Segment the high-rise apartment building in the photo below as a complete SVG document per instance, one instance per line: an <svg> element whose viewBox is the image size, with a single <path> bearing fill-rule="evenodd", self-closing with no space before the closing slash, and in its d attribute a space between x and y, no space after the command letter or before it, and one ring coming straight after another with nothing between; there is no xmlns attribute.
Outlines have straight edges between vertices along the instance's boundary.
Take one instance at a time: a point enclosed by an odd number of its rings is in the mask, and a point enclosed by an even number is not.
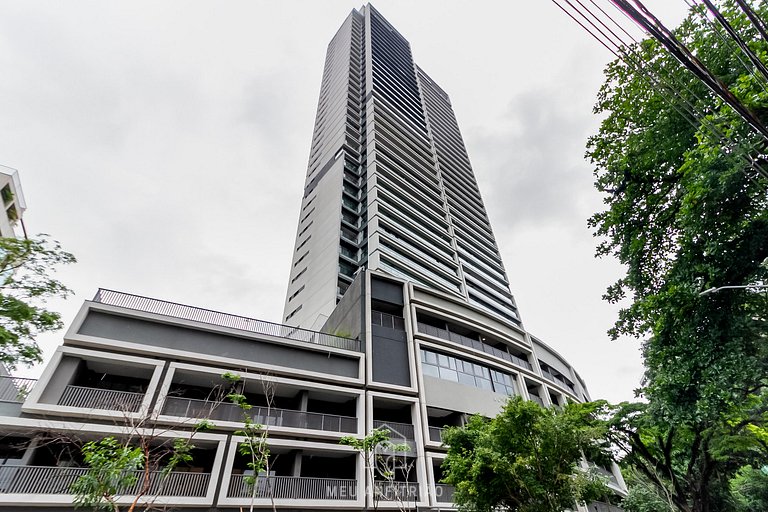
<svg viewBox="0 0 768 512"><path fill-rule="evenodd" d="M24 227L22 218L23 214L26 209L26 205L17 170L0 164L0 207L5 214L0 214L0 237L9 237L26 236L26 232ZM20 227L19 231L16 227Z"/></svg>
<svg viewBox="0 0 768 512"><path fill-rule="evenodd" d="M520 319L448 95L414 62L408 41L369 4L349 15L328 46L285 306L284 322L320 329L361 268L378 270L455 296L507 322L520 325Z"/></svg>
<svg viewBox="0 0 768 512"><path fill-rule="evenodd" d="M463 425L471 414L496 415L509 396L520 396L546 407L590 399L584 382L565 359L522 327L447 95L412 60L408 42L369 5L351 13L329 45L293 261L283 325L122 292L101 290L79 310L37 384L0 373L0 507L16 510L72 512L72 485L89 472L79 447L85 442L111 436L119 440L151 439L144 445L162 448L184 438L195 444L191 459L168 471L165 458L153 457L136 479L148 485L138 504L179 512L234 512L248 508L302 512L329 510L451 510L453 488L442 483L443 427ZM376 428L386 428L394 440L405 445L393 470L370 472L359 452L339 442L344 435L361 438ZM268 466L256 475L239 449L245 414L262 427L270 453ZM226 398L232 381L224 375L239 374L235 392L253 406L246 412ZM600 469L617 495L626 492L619 471L614 467ZM121 485L117 504L130 504L140 491L138 484ZM578 512L618 512L612 504L575 504ZM210 429L198 431L202 419Z"/></svg>

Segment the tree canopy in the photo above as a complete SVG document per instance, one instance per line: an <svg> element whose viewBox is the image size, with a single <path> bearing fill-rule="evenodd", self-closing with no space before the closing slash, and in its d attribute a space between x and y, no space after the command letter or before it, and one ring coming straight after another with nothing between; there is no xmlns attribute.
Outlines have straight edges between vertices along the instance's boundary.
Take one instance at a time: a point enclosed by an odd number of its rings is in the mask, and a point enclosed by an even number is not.
<svg viewBox="0 0 768 512"><path fill-rule="evenodd" d="M500 414L491 420L475 415L464 428L448 428L443 434L444 443L448 446L448 453L442 467L445 472L444 481L456 487L454 500L462 510L485 512L501 509L513 512L558 512L572 508L576 502L597 500L608 492L599 476L579 468L583 453L590 453L592 460L604 459L603 446L604 431L595 419L596 406L592 404L570 404L562 408L543 408L533 402L517 397L509 400Z"/></svg>
<svg viewBox="0 0 768 512"><path fill-rule="evenodd" d="M72 291L52 276L57 266L76 262L74 255L62 250L58 242L50 240L44 235L38 235L37 239L0 238L0 362L13 369L17 364L30 365L41 361L41 351L36 342L36 337L39 333L58 330L64 326L58 313L45 308L45 300L55 297L67 297Z"/></svg>
<svg viewBox="0 0 768 512"><path fill-rule="evenodd" d="M626 461L640 470L662 496L668 496L681 511L731 510L734 505L728 482L744 464L766 460L765 439L761 439L768 408L763 389L766 383L768 294L750 289L726 289L703 297L699 292L712 287L741 286L765 282L768 278L768 185L765 141L697 79L682 68L655 40L648 40L629 50L627 59L611 62L594 111L604 117L599 133L588 142L588 155L595 167L596 187L605 194L606 209L589 220L600 240L597 255L613 255L626 266L626 275L608 289L605 299L624 305L610 336L630 335L644 339L642 350L646 369L641 393L648 403L623 405L613 410L612 434L628 454ZM768 82L706 16L696 7L674 33L764 124L768 121ZM764 63L768 54L768 44L733 1L722 2L722 13ZM768 5L763 3L755 9L762 20L768 19Z"/></svg>

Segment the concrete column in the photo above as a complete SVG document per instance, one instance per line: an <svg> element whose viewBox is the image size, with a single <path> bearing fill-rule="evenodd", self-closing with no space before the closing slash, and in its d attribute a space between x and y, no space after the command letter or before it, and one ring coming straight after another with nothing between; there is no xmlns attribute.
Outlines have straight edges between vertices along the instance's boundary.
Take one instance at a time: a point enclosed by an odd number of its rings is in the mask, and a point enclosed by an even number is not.
<svg viewBox="0 0 768 512"><path fill-rule="evenodd" d="M299 394L299 410L302 412L307 412L309 396L309 394L308 390L302 390Z"/></svg>
<svg viewBox="0 0 768 512"><path fill-rule="evenodd" d="M302 457L302 452L298 450L294 452L293 472L292 476L297 477L301 477Z"/></svg>

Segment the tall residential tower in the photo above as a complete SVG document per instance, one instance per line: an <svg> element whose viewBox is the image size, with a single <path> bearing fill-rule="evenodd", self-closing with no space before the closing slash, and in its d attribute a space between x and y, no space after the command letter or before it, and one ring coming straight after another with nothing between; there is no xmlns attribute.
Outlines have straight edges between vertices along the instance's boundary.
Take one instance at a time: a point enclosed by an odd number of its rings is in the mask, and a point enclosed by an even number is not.
<svg viewBox="0 0 768 512"><path fill-rule="evenodd" d="M413 60L409 43L370 4L351 12L328 46L283 318L286 322L308 328L321 328L360 268L377 270L454 295L505 321L520 325L520 319L448 95Z"/></svg>
<svg viewBox="0 0 768 512"><path fill-rule="evenodd" d="M523 329L447 95L413 62L407 41L369 5L351 13L329 45L297 235L283 325L102 288L82 306L38 382L0 374L0 509L73 512L72 485L89 473L79 447L85 442L110 437L161 449L145 459L139 480L146 488L129 483L117 488L114 497L121 506L133 503L183 512L234 512L248 508L289 512L455 510L452 487L443 483L443 427L464 425L472 414L495 416L511 395L549 407L590 398L583 380L561 355ZM346 436L362 437L383 427L402 448L391 464L372 471L358 452L339 441ZM255 474L252 461L242 453L244 414L265 430L270 455L264 470ZM181 439L193 441L192 459L169 469L162 449ZM600 469L617 495L627 492L616 465ZM609 503L574 504L579 512L619 512ZM243 409L229 400L240 396L252 407Z"/></svg>

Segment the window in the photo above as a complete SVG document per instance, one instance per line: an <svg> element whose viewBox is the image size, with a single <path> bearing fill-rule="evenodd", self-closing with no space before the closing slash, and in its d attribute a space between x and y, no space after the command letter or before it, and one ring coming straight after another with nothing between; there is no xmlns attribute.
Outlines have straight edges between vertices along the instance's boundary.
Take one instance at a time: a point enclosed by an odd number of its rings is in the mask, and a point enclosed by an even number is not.
<svg viewBox="0 0 768 512"><path fill-rule="evenodd" d="M422 372L426 375L500 393L510 396L516 395L517 391L514 377L510 375L479 364L428 350L421 350Z"/></svg>
<svg viewBox="0 0 768 512"><path fill-rule="evenodd" d="M297 274L291 281L291 283L293 283L297 280L298 280L301 275L307 271L307 267L303 267L305 268Z"/></svg>
<svg viewBox="0 0 768 512"><path fill-rule="evenodd" d="M300 311L302 309L303 305L300 305L288 315L285 320L287 321Z"/></svg>

